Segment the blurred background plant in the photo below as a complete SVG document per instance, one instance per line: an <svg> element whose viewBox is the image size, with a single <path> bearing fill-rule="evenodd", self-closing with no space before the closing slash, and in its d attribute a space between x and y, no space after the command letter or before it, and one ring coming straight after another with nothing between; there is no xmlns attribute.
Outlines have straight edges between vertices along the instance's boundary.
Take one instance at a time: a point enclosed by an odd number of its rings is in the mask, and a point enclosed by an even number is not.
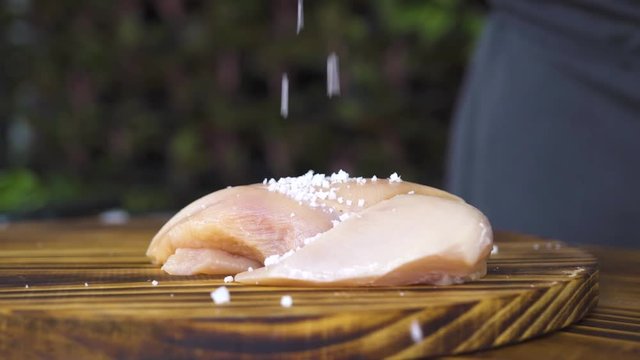
<svg viewBox="0 0 640 360"><path fill-rule="evenodd" d="M135 212L176 208L200 195L230 184L257 182L263 178L298 175L309 169L330 173L341 168L362 176L386 176L395 170L409 180L440 186L449 119L473 42L482 27L483 2L459 0L401 1L333 0L305 1L304 30L296 37L296 1L117 0L112 1L54 0L2 0L0 11L0 213L22 216L56 216L80 214L116 206ZM342 97L326 98L326 56L333 50L339 55ZM280 76L287 71L290 82L289 118L283 119L279 113Z"/></svg>

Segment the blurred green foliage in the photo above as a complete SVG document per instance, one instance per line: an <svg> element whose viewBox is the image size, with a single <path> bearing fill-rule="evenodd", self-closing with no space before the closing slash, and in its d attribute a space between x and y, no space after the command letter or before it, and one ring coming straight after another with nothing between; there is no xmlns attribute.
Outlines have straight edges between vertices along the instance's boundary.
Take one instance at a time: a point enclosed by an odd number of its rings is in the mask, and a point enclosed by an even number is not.
<svg viewBox="0 0 640 360"><path fill-rule="evenodd" d="M227 185L260 181L264 177L290 176L312 169L328 173L343 168L356 174L385 176L396 170L406 179L440 185L448 122L469 52L481 28L483 11L481 2L457 0L405 1L326 0L305 2L305 26L300 35L296 35L296 0L211 1L151 0L88 1L74 0L51 1L7 0L0 6L0 166L0 212L34 209L57 203L114 199L130 210L143 211L180 206L194 197ZM339 55L342 97L326 98L325 57L333 50ZM290 80L289 118L279 117L280 77L286 71Z"/></svg>

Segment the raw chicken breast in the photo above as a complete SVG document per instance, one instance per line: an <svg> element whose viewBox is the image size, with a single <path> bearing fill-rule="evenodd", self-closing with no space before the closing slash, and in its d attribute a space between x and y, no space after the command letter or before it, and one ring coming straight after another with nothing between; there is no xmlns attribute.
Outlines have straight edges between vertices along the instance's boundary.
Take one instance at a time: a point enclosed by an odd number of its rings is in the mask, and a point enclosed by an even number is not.
<svg viewBox="0 0 640 360"><path fill-rule="evenodd" d="M198 273L221 274L233 274L262 263L270 256L279 255L304 246L304 240L331 229L335 223L339 222L343 213L359 212L374 204L399 194L415 193L442 197L457 202L464 202L458 197L438 189L408 182L351 178L344 172L327 177L310 172L299 177L281 179L254 185L233 187L214 192L195 201L180 211L162 227L149 246L147 253L154 263L167 264L162 268L170 274L183 275Z"/></svg>
<svg viewBox="0 0 640 360"><path fill-rule="evenodd" d="M479 278L486 273L486 260L492 248L492 233L490 224L482 213L466 203L432 196L414 195L399 195L387 200L382 201L351 217L330 230L316 237L313 242L276 263L254 271L239 273L234 280L244 283L276 285L315 285L378 286L426 283L445 285Z"/></svg>
<svg viewBox="0 0 640 360"><path fill-rule="evenodd" d="M199 273L210 273L217 274L222 273L227 274L234 274L251 269L261 267L262 263L241 256L233 255L227 252L219 250L202 248L203 249L182 248L178 248L175 253L169 257L161 269L173 275L189 275Z"/></svg>
<svg viewBox="0 0 640 360"><path fill-rule="evenodd" d="M205 249L216 249L261 263L269 255L283 253L302 244L302 240L331 228L331 221L338 215L307 206L276 192L270 192L263 184L228 188L215 192L197 200L178 213L164 225L152 241L146 253L156 263L164 263L178 248Z"/></svg>

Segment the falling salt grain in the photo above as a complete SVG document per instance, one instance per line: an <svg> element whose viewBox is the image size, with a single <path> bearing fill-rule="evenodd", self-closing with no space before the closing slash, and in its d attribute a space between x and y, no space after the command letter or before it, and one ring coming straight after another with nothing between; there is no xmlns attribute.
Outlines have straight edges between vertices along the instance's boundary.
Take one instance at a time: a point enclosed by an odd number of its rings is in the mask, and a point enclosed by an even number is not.
<svg viewBox="0 0 640 360"><path fill-rule="evenodd" d="M27 285L26 283L25 288L27 288L28 290L29 286L28 283Z"/></svg>
<svg viewBox="0 0 640 360"><path fill-rule="evenodd" d="M303 0L298 0L297 17L297 32L295 33L299 34L303 28L304 26L303 6Z"/></svg>
<svg viewBox="0 0 640 360"><path fill-rule="evenodd" d="M290 217L295 217L295 213L292 212L290 215Z"/></svg>
<svg viewBox="0 0 640 360"><path fill-rule="evenodd" d="M335 95L340 95L339 73L338 64L338 58L334 51L327 57L327 94L329 98Z"/></svg>
<svg viewBox="0 0 640 360"><path fill-rule="evenodd" d="M88 287L89 285L86 281L84 284L85 287Z"/></svg>
<svg viewBox="0 0 640 360"><path fill-rule="evenodd" d="M228 290L225 286L221 286L215 290L210 293L210 295L215 304L222 304L230 302L230 294Z"/></svg>
<svg viewBox="0 0 640 360"><path fill-rule="evenodd" d="M152 286L156 286L160 283L156 280L153 280L151 283Z"/></svg>
<svg viewBox="0 0 640 360"><path fill-rule="evenodd" d="M499 250L498 246L497 245L493 245L492 249L490 254L493 255L498 254Z"/></svg>
<svg viewBox="0 0 640 360"><path fill-rule="evenodd" d="M233 276L227 276L223 279L224 283L230 283L234 281L234 280Z"/></svg>
<svg viewBox="0 0 640 360"><path fill-rule="evenodd" d="M363 199L359 199L358 202L358 207L363 207L365 203L365 200Z"/></svg>
<svg viewBox="0 0 640 360"><path fill-rule="evenodd" d="M413 320L410 327L410 333L412 340L416 343L420 342L423 338L423 333L419 323L417 320Z"/></svg>
<svg viewBox="0 0 640 360"><path fill-rule="evenodd" d="M292 306L293 302L292 297L289 295L285 295L281 297L280 303L282 307L284 307L288 308Z"/></svg>
<svg viewBox="0 0 640 360"><path fill-rule="evenodd" d="M281 115L285 118L287 118L288 114L288 102L289 88L288 77L286 73L282 75L281 92Z"/></svg>

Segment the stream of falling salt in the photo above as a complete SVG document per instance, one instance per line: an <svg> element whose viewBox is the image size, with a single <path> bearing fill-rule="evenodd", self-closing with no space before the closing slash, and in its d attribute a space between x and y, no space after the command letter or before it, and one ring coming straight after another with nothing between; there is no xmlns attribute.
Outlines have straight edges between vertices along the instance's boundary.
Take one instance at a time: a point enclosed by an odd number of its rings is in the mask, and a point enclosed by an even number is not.
<svg viewBox="0 0 640 360"><path fill-rule="evenodd" d="M337 96L340 95L340 88L339 71L338 58L334 51L327 57L327 94L330 98L335 95Z"/></svg>
<svg viewBox="0 0 640 360"><path fill-rule="evenodd" d="M288 114L288 110L289 86L288 77L286 73L284 73L282 77L281 88L281 115L285 118L287 118Z"/></svg>
<svg viewBox="0 0 640 360"><path fill-rule="evenodd" d="M303 6L303 0L298 0L297 17L297 34L299 34L303 28L304 26Z"/></svg>

